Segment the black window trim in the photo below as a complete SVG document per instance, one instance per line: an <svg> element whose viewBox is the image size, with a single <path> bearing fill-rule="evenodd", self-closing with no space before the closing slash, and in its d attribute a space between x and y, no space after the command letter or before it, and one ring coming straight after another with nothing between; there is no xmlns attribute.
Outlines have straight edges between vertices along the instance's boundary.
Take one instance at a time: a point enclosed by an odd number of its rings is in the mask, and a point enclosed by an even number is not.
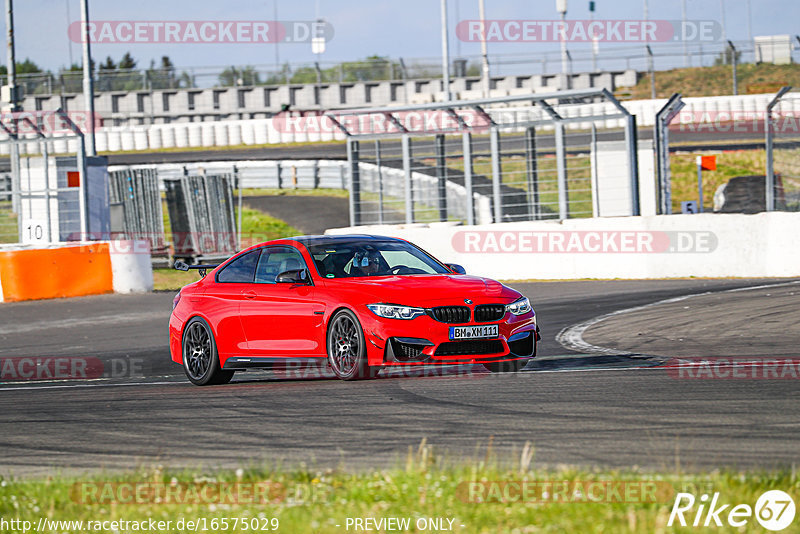
<svg viewBox="0 0 800 534"><path fill-rule="evenodd" d="M279 247L288 248L292 249L298 253L302 261L308 276L311 287L315 285L311 276L311 271L305 258L300 250L293 245L287 244L272 244L268 245L264 245L238 254L231 258L220 267L215 274L215 282L222 284L230 284L234 283L239 284L268 285L276 285L265 282L255 282L255 269L254 271L254 280L249 282L240 282L220 281L219 276L230 264L247 254L258 251L259 253L255 268L257 270L261 254L264 249Z"/></svg>

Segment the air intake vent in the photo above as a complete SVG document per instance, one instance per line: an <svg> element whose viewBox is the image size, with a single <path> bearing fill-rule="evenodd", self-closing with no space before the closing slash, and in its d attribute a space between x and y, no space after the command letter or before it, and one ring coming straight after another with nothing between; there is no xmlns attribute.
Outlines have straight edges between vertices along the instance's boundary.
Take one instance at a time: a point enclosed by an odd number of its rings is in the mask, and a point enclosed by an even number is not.
<svg viewBox="0 0 800 534"><path fill-rule="evenodd" d="M476 306L474 314L474 320L477 322L488 322L501 320L505 315L505 306L500 304L489 304L487 305L482 305Z"/></svg>
<svg viewBox="0 0 800 534"><path fill-rule="evenodd" d="M503 345L500 340L466 340L468 341L446 342L440 344L435 353L436 356L462 356L482 354L495 354L504 352Z"/></svg>
<svg viewBox="0 0 800 534"><path fill-rule="evenodd" d="M443 306L439 307L433 308L431 310L432 317L439 322L450 323L468 323L470 320L470 308L463 306Z"/></svg>

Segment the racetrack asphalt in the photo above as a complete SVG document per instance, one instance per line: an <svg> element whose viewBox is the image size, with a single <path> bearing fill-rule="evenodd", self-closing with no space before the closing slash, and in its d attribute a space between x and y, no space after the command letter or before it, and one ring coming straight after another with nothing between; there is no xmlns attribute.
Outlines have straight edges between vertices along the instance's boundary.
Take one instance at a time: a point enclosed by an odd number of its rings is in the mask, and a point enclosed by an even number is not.
<svg viewBox="0 0 800 534"><path fill-rule="evenodd" d="M0 386L0 473L22 475L126 469L159 465L194 468L233 467L262 462L356 469L392 465L423 439L453 457L471 457L491 440L497 453L509 456L529 440L535 447L534 463L544 467L562 464L648 469L765 468L794 465L799 459L798 380L681 380L661 366L662 357L579 354L560 346L555 337L563 329L612 312L696 293L714 293L684 300L681 308L652 306L608 319L609 329L603 320L584 332L594 344L628 341L634 332L652 336L691 326L693 334L707 332L696 353L736 354L740 346L725 335L714 345L721 317L740 316L739 330L757 343L764 321L776 322L769 328L795 333L782 338L781 354L797 356L797 299L786 293L779 313L773 313L763 290L733 292L729 289L786 282L778 280L656 280L510 283L533 300L544 336L538 358L518 374L495 375L479 370L424 377L392 376L352 383L314 376L300 379L267 372L237 374L232 384L202 388L190 385L168 355L166 326L173 294L111 295L41 302L5 303L0 308L0 358L81 356L99 358L116 376L90 381L6 382ZM653 329L645 331L639 314L644 312ZM672 356L669 341L663 341L663 355Z"/></svg>

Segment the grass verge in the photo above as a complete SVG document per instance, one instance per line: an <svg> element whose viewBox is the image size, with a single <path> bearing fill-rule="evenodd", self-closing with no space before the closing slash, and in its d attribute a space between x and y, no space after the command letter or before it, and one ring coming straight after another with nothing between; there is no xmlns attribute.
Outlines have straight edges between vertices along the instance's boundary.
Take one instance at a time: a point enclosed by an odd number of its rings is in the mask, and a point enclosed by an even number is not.
<svg viewBox="0 0 800 534"><path fill-rule="evenodd" d="M38 523L41 516L56 521L84 521L83 526L59 524L58 532L88 531L86 521L165 521L158 531L171 532L194 530L185 526L187 521L199 522L198 531L242 531L242 520L247 520L249 529L299 533L345 532L348 518L408 518L411 531L424 531L417 522L428 518L440 520L457 532L480 533L515 532L697 532L697 528L666 526L677 492L687 492L697 496L719 492L719 503L754 505L764 491L779 489L797 498L800 488L797 476L788 470L758 473L718 472L696 474L564 468L540 469L530 467L534 451L528 444L510 457L515 464L497 462L491 451L476 450L476 458L462 462L451 462L446 455L436 454L423 442L418 449L409 452L405 462L388 469L353 472L342 469L280 468L254 468L208 472L163 470L158 468L117 475L106 474L87 477L52 476L34 479L0 478L0 514L5 520L16 519ZM750 516L746 531L759 530L756 518ZM525 483L529 493L517 491L514 483ZM742 532L725 525L714 532ZM697 505L685 517L692 523ZM121 525L116 532L134 531ZM223 488L236 488L238 493L226 492ZM795 525L783 532L798 532Z"/></svg>

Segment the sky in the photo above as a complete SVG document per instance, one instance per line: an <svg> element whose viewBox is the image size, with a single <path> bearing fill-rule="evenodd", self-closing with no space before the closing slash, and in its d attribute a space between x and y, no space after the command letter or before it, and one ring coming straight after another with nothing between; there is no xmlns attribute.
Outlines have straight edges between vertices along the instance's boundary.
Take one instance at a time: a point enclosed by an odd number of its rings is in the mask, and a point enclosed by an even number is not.
<svg viewBox="0 0 800 534"><path fill-rule="evenodd" d="M440 2L435 0L368 1L320 0L90 0L90 19L110 21L263 21L276 20L312 20L320 16L333 26L335 34L320 57L325 63L359 59L373 54L407 58L441 58ZM97 62L110 55L117 62L125 52L131 52L140 67L147 67L151 61L167 54L178 68L274 64L277 56L281 62L313 62L316 58L309 44L266 44L195 43L147 44L94 44L92 53ZM29 58L42 67L55 71L74 62L80 62L81 46L69 40L67 30L69 22L80 21L79 0L14 0L17 61ZM800 34L800 0L752 0L752 31L754 35ZM555 0L486 0L486 19L551 20L558 18ZM460 42L454 34L457 21L478 18L478 0L448 0L451 56L480 54L479 43ZM596 0L595 19L642 19L645 0ZM744 40L748 39L748 0L724 0L726 29L729 39ZM546 50L558 50L558 43L490 43L490 54L534 54ZM720 0L686 0L688 19L721 21ZM677 20L681 19L681 0L648 0L649 19ZM569 0L567 19L589 19L589 0ZM574 46L588 49L591 44L581 43Z"/></svg>

